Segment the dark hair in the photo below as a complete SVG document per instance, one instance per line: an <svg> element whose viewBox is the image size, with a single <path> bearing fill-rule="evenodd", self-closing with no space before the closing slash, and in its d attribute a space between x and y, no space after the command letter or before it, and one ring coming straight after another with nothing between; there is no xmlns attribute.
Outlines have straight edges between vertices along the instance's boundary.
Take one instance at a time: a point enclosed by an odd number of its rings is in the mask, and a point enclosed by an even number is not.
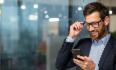
<svg viewBox="0 0 116 70"><path fill-rule="evenodd" d="M100 18L103 19L107 16L109 16L109 11L107 7L106 7L102 4L98 2L94 2L87 4L84 9L83 12L84 16L86 16L92 14L92 13L97 11L98 12L100 13Z"/></svg>

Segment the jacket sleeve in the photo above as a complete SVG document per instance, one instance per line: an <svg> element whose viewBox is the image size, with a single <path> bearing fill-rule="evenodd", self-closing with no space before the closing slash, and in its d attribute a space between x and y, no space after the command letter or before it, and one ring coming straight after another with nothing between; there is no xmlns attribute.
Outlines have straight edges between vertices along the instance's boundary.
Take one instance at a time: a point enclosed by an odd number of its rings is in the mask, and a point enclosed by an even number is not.
<svg viewBox="0 0 116 70"><path fill-rule="evenodd" d="M65 70L66 68L70 68L76 65L73 63L72 57L73 59L72 55L71 50L73 46L74 43L64 42L60 50L59 51L59 52L56 59L56 68L59 70Z"/></svg>

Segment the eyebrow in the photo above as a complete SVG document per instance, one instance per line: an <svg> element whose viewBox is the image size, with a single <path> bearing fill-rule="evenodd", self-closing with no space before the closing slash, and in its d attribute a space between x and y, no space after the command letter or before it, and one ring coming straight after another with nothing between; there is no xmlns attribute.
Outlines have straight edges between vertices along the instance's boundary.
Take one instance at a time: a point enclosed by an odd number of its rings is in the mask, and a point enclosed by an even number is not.
<svg viewBox="0 0 116 70"><path fill-rule="evenodd" d="M98 20L100 21L94 22L95 21L88 23L88 24L100 22L102 20ZM87 23L86 20L85 22Z"/></svg>
<svg viewBox="0 0 116 70"><path fill-rule="evenodd" d="M98 22L102 20L103 19L99 18L99 21L96 22ZM85 20L82 22L87 23ZM89 23L94 23L94 21L93 21Z"/></svg>

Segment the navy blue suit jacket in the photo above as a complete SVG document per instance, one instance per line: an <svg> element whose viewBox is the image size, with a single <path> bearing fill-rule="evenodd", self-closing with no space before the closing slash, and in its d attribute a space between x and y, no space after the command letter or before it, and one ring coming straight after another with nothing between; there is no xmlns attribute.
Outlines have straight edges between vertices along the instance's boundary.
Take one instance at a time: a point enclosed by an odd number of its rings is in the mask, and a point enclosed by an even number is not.
<svg viewBox="0 0 116 70"><path fill-rule="evenodd" d="M99 70L116 70L116 39L111 36L102 54L98 65L99 66ZM74 43L65 42L65 40L60 50L59 51L56 61L56 68L59 70L67 70L65 69L70 68L76 66L77 68L77 70L82 70L80 67L75 65L72 60L73 58L71 51L72 48ZM81 50L85 56L89 56L90 50L92 44L92 40L89 38L84 38L86 39L81 39L77 44L76 46L75 44L75 48L77 48L81 49Z"/></svg>

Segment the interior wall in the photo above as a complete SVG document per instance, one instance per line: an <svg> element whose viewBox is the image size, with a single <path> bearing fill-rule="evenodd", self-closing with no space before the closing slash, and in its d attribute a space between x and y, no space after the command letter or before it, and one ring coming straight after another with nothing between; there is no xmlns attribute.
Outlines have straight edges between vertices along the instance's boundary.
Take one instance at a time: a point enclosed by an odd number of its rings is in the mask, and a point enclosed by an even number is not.
<svg viewBox="0 0 116 70"><path fill-rule="evenodd" d="M112 14L111 16L110 14L110 28L109 26L110 32L115 32L116 30L116 15ZM97 0L97 1L102 3L106 6L111 7L116 7L116 0Z"/></svg>
<svg viewBox="0 0 116 70"><path fill-rule="evenodd" d="M116 30L116 15L111 15L110 18L110 32L115 32Z"/></svg>

